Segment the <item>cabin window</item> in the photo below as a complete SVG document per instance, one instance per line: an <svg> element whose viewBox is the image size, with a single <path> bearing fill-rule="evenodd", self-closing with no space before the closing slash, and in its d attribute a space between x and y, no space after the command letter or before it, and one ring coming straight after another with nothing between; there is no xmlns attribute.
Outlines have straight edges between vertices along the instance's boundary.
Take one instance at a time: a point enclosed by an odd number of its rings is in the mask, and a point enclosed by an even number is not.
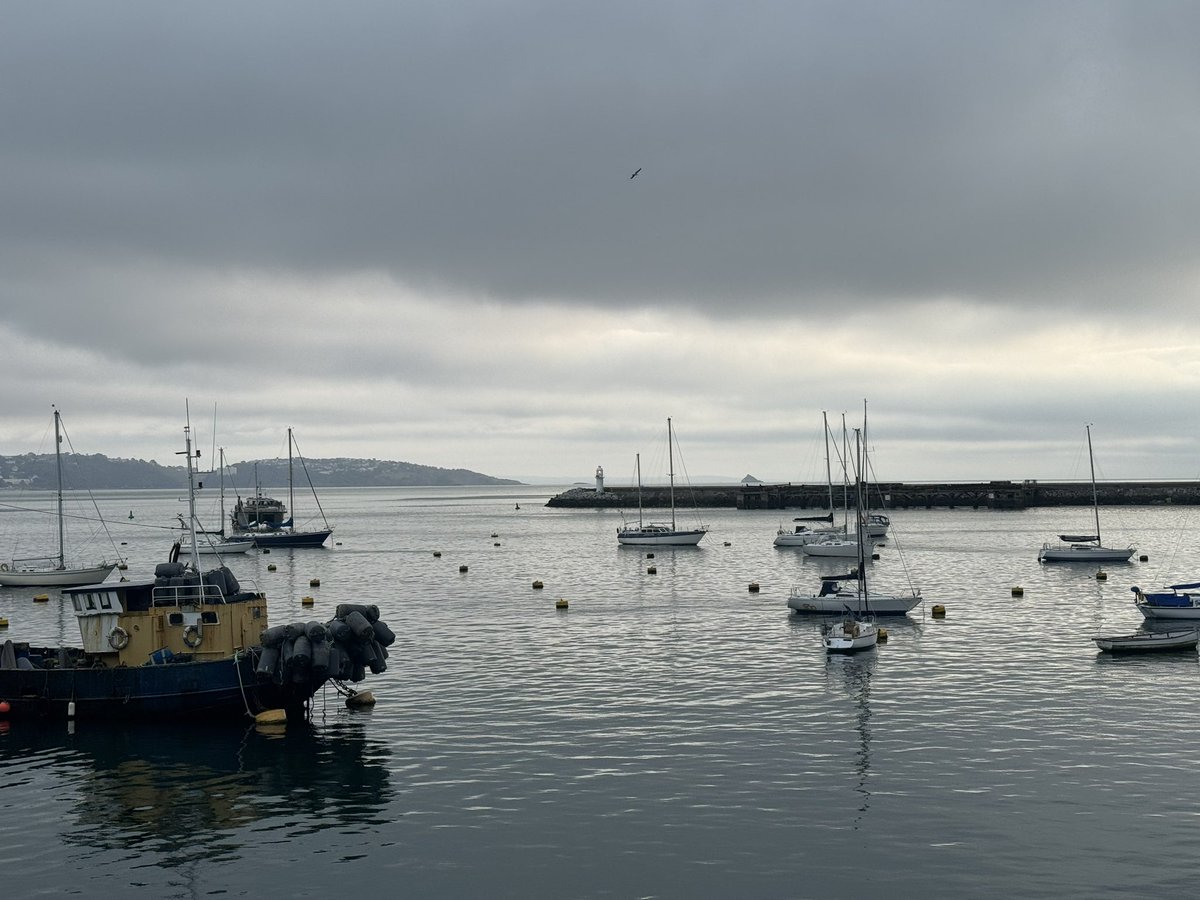
<svg viewBox="0 0 1200 900"><path fill-rule="evenodd" d="M72 598L73 605L76 612L82 612L82 605L80 599L78 595L73 595Z"/></svg>
<svg viewBox="0 0 1200 900"><path fill-rule="evenodd" d="M201 624L214 625L218 624L218 614L214 611L201 611Z"/></svg>
<svg viewBox="0 0 1200 900"><path fill-rule="evenodd" d="M183 625L183 613L174 612L172 613L168 613L167 620L168 625L173 626L179 626Z"/></svg>
<svg viewBox="0 0 1200 900"><path fill-rule="evenodd" d="M254 607L252 610L252 618L257 619L261 617L262 610L258 607Z"/></svg>
<svg viewBox="0 0 1200 900"><path fill-rule="evenodd" d="M86 596L87 609L92 610L96 610L96 601L95 594L89 592Z"/></svg>
<svg viewBox="0 0 1200 900"><path fill-rule="evenodd" d="M101 607L104 609L112 609L112 595L108 593L105 593L100 596Z"/></svg>

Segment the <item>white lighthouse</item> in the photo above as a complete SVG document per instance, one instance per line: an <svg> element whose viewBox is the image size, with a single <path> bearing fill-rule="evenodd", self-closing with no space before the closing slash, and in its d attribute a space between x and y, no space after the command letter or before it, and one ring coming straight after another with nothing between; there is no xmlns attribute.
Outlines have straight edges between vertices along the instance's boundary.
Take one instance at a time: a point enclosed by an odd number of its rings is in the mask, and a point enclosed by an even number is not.
<svg viewBox="0 0 1200 900"><path fill-rule="evenodd" d="M596 470L596 474L595 478L596 484L595 490L597 494L604 494L604 472L602 466L598 466Z"/></svg>

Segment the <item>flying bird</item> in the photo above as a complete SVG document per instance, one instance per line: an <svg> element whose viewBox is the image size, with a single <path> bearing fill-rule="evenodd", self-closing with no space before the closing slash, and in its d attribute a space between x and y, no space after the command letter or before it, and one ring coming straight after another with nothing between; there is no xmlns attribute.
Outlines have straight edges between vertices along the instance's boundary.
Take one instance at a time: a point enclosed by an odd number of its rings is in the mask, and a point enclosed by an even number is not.
<svg viewBox="0 0 1200 900"><path fill-rule="evenodd" d="M639 167L630 177L630 181L634 178L642 171L642 167Z"/></svg>

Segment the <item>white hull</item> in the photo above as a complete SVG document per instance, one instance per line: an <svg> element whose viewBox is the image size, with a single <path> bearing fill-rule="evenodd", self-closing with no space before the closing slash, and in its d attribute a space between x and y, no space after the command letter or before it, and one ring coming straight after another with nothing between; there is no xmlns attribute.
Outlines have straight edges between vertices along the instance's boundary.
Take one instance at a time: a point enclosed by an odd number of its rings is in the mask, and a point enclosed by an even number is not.
<svg viewBox="0 0 1200 900"><path fill-rule="evenodd" d="M1083 562L1088 563L1111 562L1128 562L1136 551L1133 547L1121 549L1100 547L1088 545L1052 545L1046 544L1039 553L1038 559L1042 562Z"/></svg>
<svg viewBox="0 0 1200 900"><path fill-rule="evenodd" d="M872 622L860 620L847 619L832 625L824 626L822 634L822 642L828 652L850 653L876 646L878 638L878 627Z"/></svg>
<svg viewBox="0 0 1200 900"><path fill-rule="evenodd" d="M635 529L618 530L618 543L623 545L640 546L693 546L698 545L700 541L706 534L707 530L669 531L651 531Z"/></svg>
<svg viewBox="0 0 1200 900"><path fill-rule="evenodd" d="M825 540L802 545L803 554L808 556L830 558L857 558L859 551L859 542L848 540L837 540L831 541Z"/></svg>
<svg viewBox="0 0 1200 900"><path fill-rule="evenodd" d="M0 571L0 586L30 586L43 587L78 586L99 583L105 580L116 567L116 563L105 563L97 566L81 568L51 569L35 569Z"/></svg>
<svg viewBox="0 0 1200 900"><path fill-rule="evenodd" d="M1100 650L1112 652L1148 652L1195 648L1200 640L1200 632L1193 628L1182 630L1159 632L1151 632L1120 636L1094 636L1092 639Z"/></svg>
<svg viewBox="0 0 1200 900"><path fill-rule="evenodd" d="M197 550L200 555L226 555L249 552L254 546L254 540L231 540L211 544L198 542Z"/></svg>
<svg viewBox="0 0 1200 900"><path fill-rule="evenodd" d="M793 592L787 602L788 608L799 614L827 615L836 615L844 612L847 607L854 608L858 603L858 597L855 591L846 591L823 596ZM866 605L874 615L905 615L924 600L919 593L907 596L885 595L868 592Z"/></svg>
<svg viewBox="0 0 1200 900"><path fill-rule="evenodd" d="M807 544L838 539L844 536L844 532L837 530L817 531L808 531L792 532L780 531L774 540L774 547L803 547Z"/></svg>

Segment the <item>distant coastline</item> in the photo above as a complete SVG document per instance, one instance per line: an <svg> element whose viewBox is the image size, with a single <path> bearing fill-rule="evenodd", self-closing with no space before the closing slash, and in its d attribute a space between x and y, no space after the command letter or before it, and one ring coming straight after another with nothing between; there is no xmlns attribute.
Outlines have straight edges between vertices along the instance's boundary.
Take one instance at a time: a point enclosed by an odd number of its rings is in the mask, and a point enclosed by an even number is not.
<svg viewBox="0 0 1200 900"><path fill-rule="evenodd" d="M301 483L311 480L315 487L429 487L438 486L521 485L519 481L494 477L464 469L447 469L404 462L349 458L300 459L293 462L295 479ZM63 458L64 480L68 488L99 490L172 489L187 484L184 467L164 466L152 461L111 458L101 455L72 454ZM34 490L53 489L56 482L54 454L26 454L18 456L0 456L0 490ZM273 487L288 484L288 462L285 458L233 462L226 467L225 481L228 488L253 493L255 483ZM214 486L219 474L214 472L202 477Z"/></svg>

